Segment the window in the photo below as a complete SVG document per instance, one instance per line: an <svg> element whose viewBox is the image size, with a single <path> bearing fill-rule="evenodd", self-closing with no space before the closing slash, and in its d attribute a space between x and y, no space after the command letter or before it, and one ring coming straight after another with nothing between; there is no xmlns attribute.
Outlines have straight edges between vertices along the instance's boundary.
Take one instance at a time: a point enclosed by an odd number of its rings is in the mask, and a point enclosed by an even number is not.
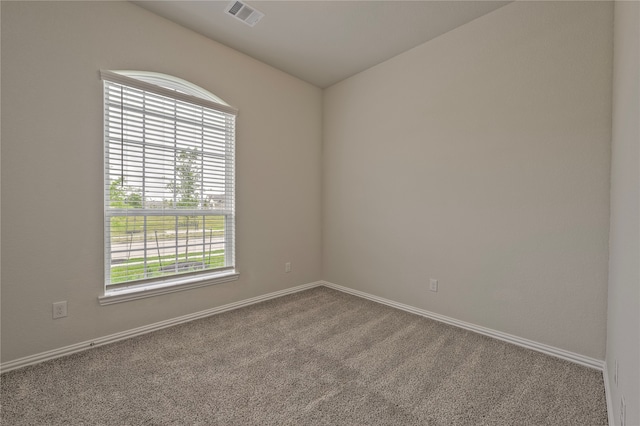
<svg viewBox="0 0 640 426"><path fill-rule="evenodd" d="M115 303L121 295L124 300L236 279L234 248L235 223L234 170L235 122L236 110L203 89L182 80L161 74L131 71L101 71L101 77L104 83L105 247L105 294L100 303Z"/></svg>

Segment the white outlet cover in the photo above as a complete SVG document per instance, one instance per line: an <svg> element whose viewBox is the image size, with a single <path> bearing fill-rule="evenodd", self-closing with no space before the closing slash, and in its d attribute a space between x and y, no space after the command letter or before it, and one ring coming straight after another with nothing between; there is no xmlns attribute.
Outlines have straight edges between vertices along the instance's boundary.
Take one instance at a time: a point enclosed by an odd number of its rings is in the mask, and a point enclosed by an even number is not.
<svg viewBox="0 0 640 426"><path fill-rule="evenodd" d="M53 319L64 318L62 317L67 317L67 304L66 300L61 302L57 302L53 303Z"/></svg>
<svg viewBox="0 0 640 426"><path fill-rule="evenodd" d="M438 290L438 280L434 279L430 279L430 291L437 292Z"/></svg>

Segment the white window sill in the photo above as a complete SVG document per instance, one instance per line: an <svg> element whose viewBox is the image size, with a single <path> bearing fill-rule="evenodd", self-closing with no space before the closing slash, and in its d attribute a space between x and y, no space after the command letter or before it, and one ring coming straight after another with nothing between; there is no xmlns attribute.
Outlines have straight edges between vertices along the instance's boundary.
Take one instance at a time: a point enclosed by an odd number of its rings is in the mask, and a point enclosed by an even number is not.
<svg viewBox="0 0 640 426"><path fill-rule="evenodd" d="M160 283L143 285L117 289L113 290L107 290L103 296L98 297L99 305L107 305L145 298L206 286L219 284L236 280L240 277L238 271L227 271L219 274L200 276L193 276L186 278L165 281Z"/></svg>

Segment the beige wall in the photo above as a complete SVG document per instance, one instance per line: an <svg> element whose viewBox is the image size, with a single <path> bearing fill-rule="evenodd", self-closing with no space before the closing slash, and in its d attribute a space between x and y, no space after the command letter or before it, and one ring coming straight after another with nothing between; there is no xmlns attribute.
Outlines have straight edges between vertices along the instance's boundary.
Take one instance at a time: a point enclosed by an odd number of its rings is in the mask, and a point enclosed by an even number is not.
<svg viewBox="0 0 640 426"><path fill-rule="evenodd" d="M321 278L320 160L321 150L321 90L165 20L127 2L2 2L2 363L11 360L317 280ZM140 69L165 73L188 80L216 94L240 110L237 127L237 257L240 281L103 307L96 300L103 286L102 161L102 84L98 77L99 69ZM51 303L68 300L69 317L53 321ZM293 272L284 274L284 262L292 262Z"/></svg>
<svg viewBox="0 0 640 426"><path fill-rule="evenodd" d="M605 357L611 120L612 4L601 2L515 2L325 90L324 99L323 188L323 276L325 280L458 319L598 359ZM428 291L429 277L439 279L440 289L436 294Z"/></svg>
<svg viewBox="0 0 640 426"><path fill-rule="evenodd" d="M606 358L611 397L616 424L620 424L620 399L624 395L627 404L626 425L640 425L640 272L639 268L640 250L640 27L640 2L615 2L614 33L613 115L612 152L610 251L608 303L607 352ZM617 386L614 381L615 361L619 364L619 379Z"/></svg>
<svg viewBox="0 0 640 426"><path fill-rule="evenodd" d="M612 4L596 2L516 2L324 91L318 89L127 3L2 2L2 362L321 279L602 360L605 354L611 95ZM238 250L240 281L104 307L97 306L102 284L102 95L98 69L143 69L171 74L204 87L240 109L238 124ZM628 242L621 236L636 224L622 204L626 191L636 191L627 178L638 166L617 166L634 147L630 145L614 157L612 219L612 265L611 279L628 280L630 258L615 254ZM610 295L608 352L626 359L628 336L637 332L621 312L635 288L614 282ZM69 300L69 318L52 321L51 302ZM429 277L441 280L438 294L426 291ZM616 90L621 94L631 81L618 76ZM626 124L613 126L625 136L633 133ZM624 40L638 27L623 25ZM285 261L292 261L293 273L284 274ZM622 58L634 59L626 46Z"/></svg>

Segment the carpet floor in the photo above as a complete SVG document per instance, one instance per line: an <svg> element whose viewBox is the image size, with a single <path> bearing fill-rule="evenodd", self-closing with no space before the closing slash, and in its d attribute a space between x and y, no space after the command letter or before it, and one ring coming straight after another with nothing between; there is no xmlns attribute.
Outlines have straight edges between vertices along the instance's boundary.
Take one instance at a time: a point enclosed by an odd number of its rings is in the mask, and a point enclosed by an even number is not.
<svg viewBox="0 0 640 426"><path fill-rule="evenodd" d="M0 424L8 425L408 425L607 425L607 417L603 379L601 372L327 288L319 287L191 322L2 374Z"/></svg>

